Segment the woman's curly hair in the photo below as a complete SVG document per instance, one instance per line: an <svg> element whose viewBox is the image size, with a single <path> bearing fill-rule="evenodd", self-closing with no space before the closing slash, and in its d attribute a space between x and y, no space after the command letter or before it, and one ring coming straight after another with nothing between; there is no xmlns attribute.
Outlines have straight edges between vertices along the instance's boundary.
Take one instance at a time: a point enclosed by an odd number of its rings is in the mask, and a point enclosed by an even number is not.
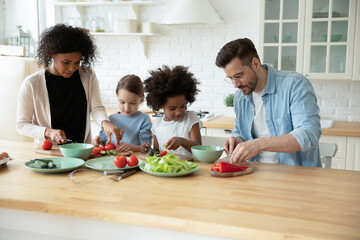
<svg viewBox="0 0 360 240"><path fill-rule="evenodd" d="M81 61L81 66L86 68L90 68L95 62L98 53L96 45L94 44L94 40L90 33L86 30L81 28L76 28L62 24L58 24L44 30L41 36L38 46L37 53L37 57L38 65L47 68L51 64L52 60L51 55L54 54L62 53L81 52L82 56Z"/></svg>
<svg viewBox="0 0 360 240"><path fill-rule="evenodd" d="M144 89L147 94L146 98L147 104L150 107L155 111L159 111L159 110L166 102L168 97L173 97L181 95L184 95L188 103L192 104L195 100L195 97L198 92L197 85L199 83L192 73L188 71L188 68L183 66L175 66L172 70L167 66L163 66L162 68L158 68L149 72L151 76L144 81L145 88Z"/></svg>

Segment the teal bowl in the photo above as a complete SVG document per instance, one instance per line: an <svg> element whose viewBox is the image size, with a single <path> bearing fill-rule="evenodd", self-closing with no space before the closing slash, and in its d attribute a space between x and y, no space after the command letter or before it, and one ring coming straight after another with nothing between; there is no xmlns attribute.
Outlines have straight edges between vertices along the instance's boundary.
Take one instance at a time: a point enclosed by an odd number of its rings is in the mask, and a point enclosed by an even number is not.
<svg viewBox="0 0 360 240"><path fill-rule="evenodd" d="M218 146L202 145L199 145L191 147L191 150L193 155L198 161L206 163L212 163L219 159L222 154L225 148Z"/></svg>
<svg viewBox="0 0 360 240"><path fill-rule="evenodd" d="M90 156L94 147L92 144L82 143L71 143L69 144L61 145L60 148L61 153L65 156L63 157L75 158L79 158L85 160Z"/></svg>
<svg viewBox="0 0 360 240"><path fill-rule="evenodd" d="M290 35L284 35L282 38L282 43L286 43L290 42L290 41L292 38L292 36ZM273 36L276 43L280 42L279 41L279 39L277 35L275 35Z"/></svg>
<svg viewBox="0 0 360 240"><path fill-rule="evenodd" d="M337 42L341 40L343 35L341 34L332 34L331 37L331 42ZM327 41L327 35L323 35L324 41Z"/></svg>

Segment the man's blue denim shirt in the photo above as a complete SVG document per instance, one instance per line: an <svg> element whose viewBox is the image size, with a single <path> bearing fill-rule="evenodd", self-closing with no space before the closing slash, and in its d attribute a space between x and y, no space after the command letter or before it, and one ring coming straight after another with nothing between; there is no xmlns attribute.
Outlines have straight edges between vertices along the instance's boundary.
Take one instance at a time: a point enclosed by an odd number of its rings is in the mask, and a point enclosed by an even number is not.
<svg viewBox="0 0 360 240"><path fill-rule="evenodd" d="M321 167L321 163L318 144L321 133L319 109L313 87L309 80L299 73L293 72L276 70L267 65L263 65L268 71L267 83L265 88L265 92L262 98L265 108L265 119L271 136L278 136L290 133L296 138L301 148L301 151L292 153L285 153L277 152L280 164L296 165L317 167ZM254 116L254 105L251 94L245 95L239 90L237 90L234 99L234 107L236 115L234 130L232 135L235 137L242 137L245 141L254 139L254 135L252 132L252 127ZM259 154L250 160L253 161L259 161Z"/></svg>

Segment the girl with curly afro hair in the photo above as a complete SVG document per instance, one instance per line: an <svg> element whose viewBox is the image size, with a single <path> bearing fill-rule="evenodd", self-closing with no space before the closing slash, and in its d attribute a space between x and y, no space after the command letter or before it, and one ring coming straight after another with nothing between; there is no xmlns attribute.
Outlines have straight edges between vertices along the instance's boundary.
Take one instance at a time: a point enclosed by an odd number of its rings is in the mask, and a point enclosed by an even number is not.
<svg viewBox="0 0 360 240"><path fill-rule="evenodd" d="M154 122L152 128L154 147L154 151L159 151L170 150L170 153L191 156L191 147L197 145L201 145L200 125L200 121L195 112L191 111L187 111L187 106L195 101L195 97L198 92L197 86L199 83L192 73L184 66L176 66L170 69L167 65L149 72L151 76L144 81L147 105L155 111L163 110L164 116Z"/></svg>
<svg viewBox="0 0 360 240"><path fill-rule="evenodd" d="M17 131L21 134L34 138L35 142L39 143L46 139L50 140L54 143L59 144L65 143L69 139L74 141L91 143L90 120L90 114L94 119L104 130L110 142L110 135L114 135L118 144L122 137L123 131L117 127L111 124L101 101L98 83L95 73L91 68L93 65L97 55L97 49L93 39L89 32L83 29L59 24L45 30L42 34L38 45L37 56L38 65L45 68L27 77L23 82L18 95L18 104L16 125Z"/></svg>

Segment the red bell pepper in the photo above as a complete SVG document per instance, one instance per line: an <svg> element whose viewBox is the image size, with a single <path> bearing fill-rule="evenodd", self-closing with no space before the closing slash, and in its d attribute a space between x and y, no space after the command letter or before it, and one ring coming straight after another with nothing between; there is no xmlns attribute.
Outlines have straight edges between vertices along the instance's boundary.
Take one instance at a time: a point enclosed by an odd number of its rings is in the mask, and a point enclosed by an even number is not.
<svg viewBox="0 0 360 240"><path fill-rule="evenodd" d="M212 171L216 171L219 172L220 171L219 166L219 164L217 163L213 163L212 167L211 168Z"/></svg>
<svg viewBox="0 0 360 240"><path fill-rule="evenodd" d="M167 153L167 151L165 150L161 152L160 153L159 155L161 156L165 156Z"/></svg>
<svg viewBox="0 0 360 240"><path fill-rule="evenodd" d="M219 165L219 172L223 173L226 172L234 172L243 171L247 169L248 167L249 166L243 165L243 166L235 164L233 164L226 162L221 162L220 160Z"/></svg>

